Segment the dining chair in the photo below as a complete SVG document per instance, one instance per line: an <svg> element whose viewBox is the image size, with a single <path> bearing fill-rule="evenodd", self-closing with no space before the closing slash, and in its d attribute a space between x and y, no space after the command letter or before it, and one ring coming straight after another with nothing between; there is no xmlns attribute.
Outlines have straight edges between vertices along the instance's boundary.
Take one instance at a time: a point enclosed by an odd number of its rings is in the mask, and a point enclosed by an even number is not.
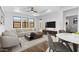
<svg viewBox="0 0 79 59"><path fill-rule="evenodd" d="M51 37L51 35L50 34L48 34L48 46L49 46L49 52L52 50L53 52L70 52L70 50L63 43L60 43L60 42L53 42L53 40L55 38L54 36ZM54 38L52 39L52 38Z"/></svg>
<svg viewBox="0 0 79 59"><path fill-rule="evenodd" d="M59 38L59 40L58 41L65 44L69 49L72 53L72 50L69 45L70 43L70 42L63 40ZM69 33L64 30L59 30L59 33Z"/></svg>

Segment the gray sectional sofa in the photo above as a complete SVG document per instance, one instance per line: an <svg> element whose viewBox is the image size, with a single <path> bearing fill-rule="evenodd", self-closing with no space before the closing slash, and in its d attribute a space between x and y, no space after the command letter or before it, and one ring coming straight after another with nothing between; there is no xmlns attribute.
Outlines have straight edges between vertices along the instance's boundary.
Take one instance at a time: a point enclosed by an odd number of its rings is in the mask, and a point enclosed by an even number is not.
<svg viewBox="0 0 79 59"><path fill-rule="evenodd" d="M4 32L3 32L1 37L0 38L0 49L1 51L5 51L5 49L9 49L9 50L14 47L22 43L19 42L19 39L16 33L17 32L11 31L6 31Z"/></svg>

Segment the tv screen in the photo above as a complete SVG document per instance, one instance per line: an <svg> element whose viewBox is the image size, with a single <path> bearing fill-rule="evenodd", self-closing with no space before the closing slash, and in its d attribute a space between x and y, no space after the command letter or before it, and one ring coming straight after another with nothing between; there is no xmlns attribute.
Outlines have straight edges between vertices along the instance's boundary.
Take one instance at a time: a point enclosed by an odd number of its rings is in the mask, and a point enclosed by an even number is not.
<svg viewBox="0 0 79 59"><path fill-rule="evenodd" d="M46 27L49 28L55 28L56 26L56 22L54 21L52 22L46 22Z"/></svg>

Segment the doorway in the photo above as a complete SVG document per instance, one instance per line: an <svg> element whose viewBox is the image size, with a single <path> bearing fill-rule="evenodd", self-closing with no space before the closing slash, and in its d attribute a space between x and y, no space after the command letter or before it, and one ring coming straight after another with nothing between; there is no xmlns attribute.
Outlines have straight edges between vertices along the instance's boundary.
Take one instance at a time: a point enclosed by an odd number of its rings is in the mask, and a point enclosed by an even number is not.
<svg viewBox="0 0 79 59"><path fill-rule="evenodd" d="M78 29L78 15L74 15L72 16L67 16L66 19L66 32L72 32L70 33L77 32L78 31L77 27Z"/></svg>

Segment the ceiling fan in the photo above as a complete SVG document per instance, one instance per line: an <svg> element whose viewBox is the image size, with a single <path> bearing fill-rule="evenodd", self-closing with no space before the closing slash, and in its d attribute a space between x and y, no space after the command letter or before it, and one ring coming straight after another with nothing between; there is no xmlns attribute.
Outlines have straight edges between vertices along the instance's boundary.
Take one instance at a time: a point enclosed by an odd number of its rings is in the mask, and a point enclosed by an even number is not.
<svg viewBox="0 0 79 59"><path fill-rule="evenodd" d="M27 9L25 9L25 13L26 11L30 16L30 14L34 16L37 16L45 14L49 12L49 10L47 9L41 11L37 11L39 10L34 8L36 7L27 7Z"/></svg>
<svg viewBox="0 0 79 59"><path fill-rule="evenodd" d="M35 10L34 7L28 7L27 13L28 12L32 12L37 13L39 12Z"/></svg>

